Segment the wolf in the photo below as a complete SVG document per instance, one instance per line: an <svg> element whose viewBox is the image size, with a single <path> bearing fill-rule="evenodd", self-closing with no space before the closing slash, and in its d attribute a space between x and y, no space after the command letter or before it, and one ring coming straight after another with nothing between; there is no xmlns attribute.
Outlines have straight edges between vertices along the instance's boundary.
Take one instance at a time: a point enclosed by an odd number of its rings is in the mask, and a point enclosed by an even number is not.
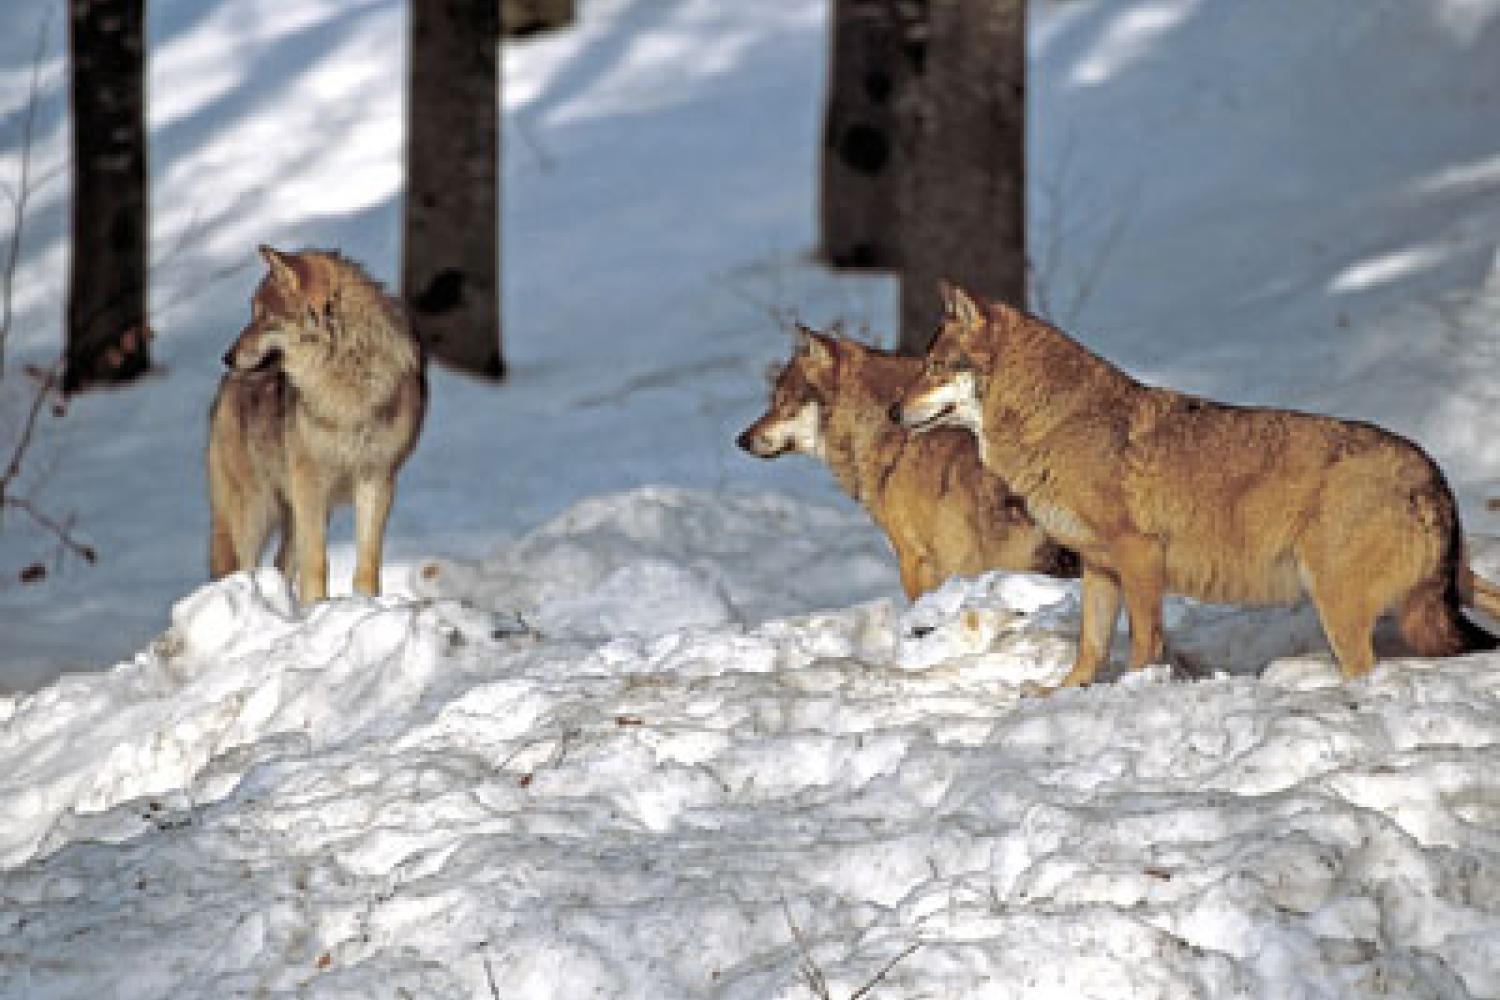
<svg viewBox="0 0 1500 1000"><path fill-rule="evenodd" d="M951 577L1001 568L1075 578L1079 571L1076 555L1049 540L1028 516L1022 504L1001 479L982 469L972 436L953 429L917 437L892 425L887 416L897 392L918 372L921 360L892 354L846 338L833 337L799 326L792 357L775 375L768 410L737 437L737 446L755 456L769 459L792 451L823 459L843 490L865 508L888 537L897 557L903 589L911 600Z"/></svg>
<svg viewBox="0 0 1500 1000"><path fill-rule="evenodd" d="M303 603L319 602L327 597L326 526L333 505L353 502L357 556L353 589L367 595L378 595L384 533L394 498L397 473L416 445L426 410L425 354L401 306L353 262L332 251L280 252L264 245L258 251L269 269L251 298L251 319L224 357L227 368L212 405L206 458L211 516L209 567L213 579L257 564L273 530L281 535L276 565L296 584Z"/></svg>
<svg viewBox="0 0 1500 1000"><path fill-rule="evenodd" d="M1220 603L1285 604L1309 596L1345 678L1361 677L1374 665L1373 629L1383 612L1395 610L1401 639L1419 656L1441 656L1494 648L1498 640L1462 615L1463 604L1500 614L1500 589L1474 574L1467 564L1456 502L1440 469L1416 444L1377 426L1288 410L1230 405L1143 384L1041 320L1002 303L986 302L950 285L942 286L943 316L920 371L909 383L891 416L914 432L955 425L974 433L985 468L1005 478L1047 535L1078 553L1082 563L1082 627L1076 658L1061 686L1087 685L1105 662L1123 593L1130 633L1130 665L1135 668L1162 660L1164 591Z"/></svg>

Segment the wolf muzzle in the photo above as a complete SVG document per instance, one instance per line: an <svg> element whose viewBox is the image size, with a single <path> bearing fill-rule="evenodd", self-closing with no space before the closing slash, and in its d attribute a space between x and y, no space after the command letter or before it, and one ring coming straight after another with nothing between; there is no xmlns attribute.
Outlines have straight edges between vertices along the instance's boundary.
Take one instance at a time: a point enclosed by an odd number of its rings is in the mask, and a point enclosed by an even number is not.
<svg viewBox="0 0 1500 1000"><path fill-rule="evenodd" d="M244 367L238 364L236 358L236 350L232 347L224 355L222 359L224 365L232 371L245 372L262 372L271 370L279 366L282 358L282 352L278 347L264 353L251 367Z"/></svg>
<svg viewBox="0 0 1500 1000"><path fill-rule="evenodd" d="M775 458L791 450L790 446L786 444L779 446L770 443L756 432L756 425L752 425L736 437L735 442L738 447L752 456L763 459Z"/></svg>

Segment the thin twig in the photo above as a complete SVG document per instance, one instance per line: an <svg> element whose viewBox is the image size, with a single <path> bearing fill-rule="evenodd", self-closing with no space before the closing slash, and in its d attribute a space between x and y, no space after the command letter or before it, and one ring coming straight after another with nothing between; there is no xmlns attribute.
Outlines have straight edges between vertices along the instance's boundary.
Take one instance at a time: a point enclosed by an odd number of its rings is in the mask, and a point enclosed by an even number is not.
<svg viewBox="0 0 1500 1000"><path fill-rule="evenodd" d="M826 979L813 956L808 941L792 916L787 900L783 895L780 900L786 922L801 953L800 970L809 987L820 1000L832 1000L827 984Z"/></svg>
<svg viewBox="0 0 1500 1000"><path fill-rule="evenodd" d="M508 125L513 126L515 132L532 152L540 170L544 174L551 173L556 169L557 160L540 142L536 136L532 124L526 116L516 115L509 120Z"/></svg>
<svg viewBox="0 0 1500 1000"><path fill-rule="evenodd" d="M896 955L890 960L867 982L850 996L849 1000L859 1000L870 992L889 972L894 966L917 950L923 942L918 941L911 944Z"/></svg>
<svg viewBox="0 0 1500 1000"><path fill-rule="evenodd" d="M21 510L26 513L38 524L53 534L63 546L89 563L94 563L97 559L97 552L92 546L79 541L72 533L70 524L50 517L25 498L7 497L4 505Z"/></svg>
<svg viewBox="0 0 1500 1000"><path fill-rule="evenodd" d="M1070 324L1075 321L1084 307L1092 297L1099 280L1105 271L1115 250L1129 225L1128 202L1127 209L1118 213L1098 244L1092 261L1085 265L1075 283L1075 293L1069 306L1068 315L1061 320Z"/></svg>
<svg viewBox="0 0 1500 1000"><path fill-rule="evenodd" d="M1068 192L1073 174L1074 142L1071 132L1060 146L1052 172L1033 181L1037 196L1046 207L1040 259L1027 255L1028 288L1035 310L1045 319L1066 326L1074 322L1091 299L1130 223L1135 197L1124 198L1124 207L1115 209L1110 215L1108 224L1089 259L1079 259L1072 269L1072 293L1064 305L1062 288L1053 285L1060 282L1062 267L1068 257L1069 241L1083 233L1087 221L1069 224L1067 216L1069 204Z"/></svg>
<svg viewBox="0 0 1500 1000"><path fill-rule="evenodd" d="M23 123L20 170L17 187L8 193L13 209L13 225L0 285L0 375L5 369L5 352L13 315L13 290L20 254L24 219L31 190L30 179L32 149L40 83L40 73L52 14L50 5L39 26Z"/></svg>
<svg viewBox="0 0 1500 1000"><path fill-rule="evenodd" d="M787 899L783 896L779 899L785 919L801 954L799 968L809 988L821 1000L833 1000L826 979L813 956L809 942L793 918ZM860 987L850 994L848 1000L860 1000L869 995L894 967L921 947L922 941L915 941L894 956Z"/></svg>
<svg viewBox="0 0 1500 1000"><path fill-rule="evenodd" d="M90 563L97 562L97 552L93 547L79 540L73 533L71 520L61 520L46 513L28 497L14 495L12 488L20 474L25 456L33 441L39 416L46 401L58 385L63 362L60 358L51 368L36 371L37 389L32 399L23 425L6 468L0 475L0 509L13 508L22 511L35 523L53 535L63 547Z"/></svg>
<svg viewBox="0 0 1500 1000"><path fill-rule="evenodd" d="M40 411L48 396L57 385L63 362L60 358L50 369L41 372L38 376L38 389L32 400L27 416L9 462L0 478L0 504L12 502L8 489L19 473L23 459L32 440Z"/></svg>
<svg viewBox="0 0 1500 1000"><path fill-rule="evenodd" d="M487 982L491 996L495 1000L500 1000L500 996L489 957L484 954L483 959Z"/></svg>
<svg viewBox="0 0 1500 1000"><path fill-rule="evenodd" d="M1033 180L1038 198L1047 205L1044 244L1040 262L1028 254L1027 262L1033 303L1039 316L1050 321L1061 321L1054 314L1050 283L1055 280L1063 242L1062 225L1063 201L1062 190L1071 167L1074 145L1071 131L1063 142L1057 155L1053 172Z"/></svg>

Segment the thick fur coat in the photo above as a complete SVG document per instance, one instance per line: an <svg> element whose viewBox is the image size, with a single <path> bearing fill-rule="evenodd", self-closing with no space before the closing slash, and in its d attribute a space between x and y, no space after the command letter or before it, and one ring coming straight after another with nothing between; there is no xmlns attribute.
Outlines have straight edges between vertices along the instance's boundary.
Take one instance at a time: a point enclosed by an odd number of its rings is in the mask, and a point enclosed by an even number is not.
<svg viewBox="0 0 1500 1000"><path fill-rule="evenodd" d="M384 532L394 497L397 472L417 443L426 407L424 354L401 307L355 264L333 252L282 253L262 247L268 271L251 299L251 320L224 358L230 370L222 379L211 411L207 461L211 511L210 572L214 578L258 564L270 535L280 532L278 564L295 581L304 602L320 601L327 596L326 526L334 504L354 503L357 558L353 587L362 594L378 594Z"/></svg>
<svg viewBox="0 0 1500 1000"><path fill-rule="evenodd" d="M1280 409L1233 406L1142 384L1045 322L1002 304L985 302L949 286L944 292L945 316L920 373L907 388L899 419L916 430L955 425L975 433L984 466L1005 479L1046 533L1082 558L1083 623L1077 658L1064 685L1088 683L1106 658L1122 594L1130 626L1132 667L1159 661L1163 652L1161 596L1169 591L1219 603L1290 603L1305 593L1312 601L1345 676L1363 675L1375 662L1372 634L1378 616L1394 609L1404 641L1419 655L1446 655L1494 647L1496 640L1462 615L1460 605L1474 602L1490 614L1500 610L1500 594L1467 567L1456 504L1440 469L1416 444L1376 426Z"/></svg>
<svg viewBox="0 0 1500 1000"><path fill-rule="evenodd" d="M776 374L767 411L737 438L740 448L765 459L794 451L822 459L846 493L861 504L886 534L897 556L903 588L910 599L934 588L951 576L970 576L994 569L1037 572L1057 576L1077 576L1077 556L1047 539L1003 480L982 468L972 436L955 430L915 436L890 422L890 408L920 368L920 361L802 328L792 357Z"/></svg>

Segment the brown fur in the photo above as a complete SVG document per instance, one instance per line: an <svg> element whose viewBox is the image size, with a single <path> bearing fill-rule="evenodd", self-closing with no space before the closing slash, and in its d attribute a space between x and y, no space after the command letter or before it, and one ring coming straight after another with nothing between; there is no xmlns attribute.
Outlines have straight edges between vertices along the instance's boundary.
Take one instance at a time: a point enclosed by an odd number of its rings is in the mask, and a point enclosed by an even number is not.
<svg viewBox="0 0 1500 1000"><path fill-rule="evenodd" d="M887 416L901 389L919 371L920 361L804 330L791 360L778 374L767 412L740 435L736 443L750 453L767 458L812 446L810 442L796 442L784 430L808 402L817 405L817 445L813 449L823 457L842 489L864 506L885 532L897 555L903 589L913 599L954 575L970 576L993 569L1041 572L1057 576L1077 576L1077 557L1046 539L1002 480L981 468L972 436L955 430L917 437L893 425Z"/></svg>
<svg viewBox="0 0 1500 1000"><path fill-rule="evenodd" d="M1160 661L1163 650L1161 601L1168 591L1217 602L1277 604L1310 595L1344 676L1362 676L1374 663L1372 631L1379 615L1395 608L1403 640L1419 655L1448 655L1495 646L1496 640L1462 616L1459 604L1475 602L1490 614L1500 609L1500 593L1474 576L1465 563L1456 504L1441 471L1416 444L1372 425L1286 410L1232 406L1141 384L1046 323L1007 306L982 302L952 287L944 289L945 316L919 377L911 382L900 416L909 427L961 424L976 433L985 466L1005 477L1049 536L1079 552L1083 565L1083 623L1077 658L1063 685L1088 684L1106 658L1122 594L1130 623L1132 667Z"/></svg>
<svg viewBox="0 0 1500 1000"><path fill-rule="evenodd" d="M302 601L317 602L327 596L326 524L333 505L353 501L357 555L354 585L359 593L378 594L383 538L399 468L416 444L425 410L426 392L423 353L400 306L354 263L330 252L281 253L261 247L269 271L252 297L252 319L224 358L231 370L223 377L211 411L207 461L211 508L210 573L215 578L256 565L273 530L281 533L277 564L296 580Z"/></svg>

